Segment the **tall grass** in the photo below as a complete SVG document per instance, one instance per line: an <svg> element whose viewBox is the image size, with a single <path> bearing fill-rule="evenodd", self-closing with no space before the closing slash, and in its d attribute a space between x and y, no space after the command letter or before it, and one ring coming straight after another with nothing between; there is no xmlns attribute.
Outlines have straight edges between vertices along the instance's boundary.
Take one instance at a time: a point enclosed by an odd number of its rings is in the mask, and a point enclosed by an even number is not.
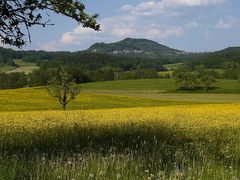
<svg viewBox="0 0 240 180"><path fill-rule="evenodd" d="M0 113L0 148L1 152L0 161L0 178L5 179L188 179L231 179L240 177L239 169L240 145L240 105L198 105L163 107L99 110L72 111L62 112L58 111L34 112L12 112Z"/></svg>

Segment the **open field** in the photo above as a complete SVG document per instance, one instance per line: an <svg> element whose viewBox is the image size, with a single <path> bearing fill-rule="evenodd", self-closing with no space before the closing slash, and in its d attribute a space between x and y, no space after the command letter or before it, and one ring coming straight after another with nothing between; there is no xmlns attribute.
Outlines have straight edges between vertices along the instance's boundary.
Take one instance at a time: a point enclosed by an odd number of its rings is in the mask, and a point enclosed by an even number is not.
<svg viewBox="0 0 240 180"><path fill-rule="evenodd" d="M82 87L86 90L99 90L97 91L106 90L117 90L138 91L145 92L154 91L160 93L213 93L220 94L218 93L227 94L238 94L240 91L240 84L235 80L229 80L219 79L214 85L215 89L210 90L186 91L180 91L176 90L175 81L174 79L145 79L141 80L131 80L115 81L111 81L92 83L83 84Z"/></svg>
<svg viewBox="0 0 240 180"><path fill-rule="evenodd" d="M114 179L118 180L123 179L177 179L181 180L190 179L235 179L240 177L240 94L234 94L238 90L236 81L218 80L218 88L214 92L202 94L202 92L191 93L185 92L175 92L174 87L174 81L167 79L148 80L117 81L111 82L81 84L82 91L78 97L70 104L65 112L60 110L60 106L56 100L49 96L46 87L28 88L0 91L0 101L2 105L0 111L0 179L8 180L22 179ZM227 91L231 94L222 94Z"/></svg>
<svg viewBox="0 0 240 180"><path fill-rule="evenodd" d="M171 102L172 101L176 103L177 102L181 102L185 104L188 104L189 102L196 103L239 103L240 101L240 95L238 94L217 94L209 93L205 94L201 93L160 93L157 91L137 91L121 90L117 91L111 90L95 90L97 91L91 90L93 91L87 91L90 92L105 95L109 94L121 97L123 96L139 98L153 99L167 102Z"/></svg>
<svg viewBox="0 0 240 180"><path fill-rule="evenodd" d="M176 89L174 80L170 79L145 79L141 80L130 80L112 81L98 82L94 83L90 83L82 84L83 89L90 90L122 90L141 91L156 90L160 92L164 92L171 91Z"/></svg>
<svg viewBox="0 0 240 180"><path fill-rule="evenodd" d="M82 92L73 103L70 104L68 108L72 110L83 109L97 109L116 108L139 107L165 106L172 105L197 104L202 103L236 103L240 102L240 95L236 94L214 94L210 93L206 94L196 93L177 93L174 89L174 81L167 79L155 79L151 80L142 80L120 81L105 82L82 84ZM0 102L2 105L0 111L20 111L43 110L59 110L60 108L59 104L54 98L50 97L45 87L39 87L35 88L26 88L11 90L0 90ZM218 92L233 92L238 91L236 81L222 80L218 82L219 88Z"/></svg>
<svg viewBox="0 0 240 180"><path fill-rule="evenodd" d="M171 70L175 70L179 68L179 66L183 65L183 63L176 63L172 64L167 64L163 66L170 71Z"/></svg>
<svg viewBox="0 0 240 180"><path fill-rule="evenodd" d="M127 95L114 95L114 93L93 93L89 91L84 90L70 105L69 103L68 109L72 110L83 109L99 109L116 108L139 107L165 106L172 105L197 104L200 102L188 102L176 100L168 101L170 100L164 100L151 98L131 97ZM58 103L54 98L50 97L45 87L41 87L39 88L27 88L12 90L0 90L0 102L2 105L0 111L4 112L5 111L22 111L45 110L60 110L61 106Z"/></svg>
<svg viewBox="0 0 240 180"><path fill-rule="evenodd" d="M5 65L4 66L0 66L0 73L12 70L15 68L10 66Z"/></svg>
<svg viewBox="0 0 240 180"><path fill-rule="evenodd" d="M109 179L146 179L153 178L168 179L185 179L189 178L206 179L233 179L240 176L239 166L240 130L240 115L239 111L240 105L189 105L182 106L138 108L124 109L102 110L68 111L18 112L0 113L0 149L5 153L1 156L0 175L1 179L22 179L30 177L44 179Z"/></svg>
<svg viewBox="0 0 240 180"><path fill-rule="evenodd" d="M172 75L174 71L161 71L157 73L162 77L166 77L167 76L172 77Z"/></svg>
<svg viewBox="0 0 240 180"><path fill-rule="evenodd" d="M34 69L38 69L38 66L37 68L36 63L26 62L20 59L16 60L14 60L15 64L16 64L20 67L10 69L6 69L5 72L8 73L19 72L23 72L27 74L28 74L34 70Z"/></svg>

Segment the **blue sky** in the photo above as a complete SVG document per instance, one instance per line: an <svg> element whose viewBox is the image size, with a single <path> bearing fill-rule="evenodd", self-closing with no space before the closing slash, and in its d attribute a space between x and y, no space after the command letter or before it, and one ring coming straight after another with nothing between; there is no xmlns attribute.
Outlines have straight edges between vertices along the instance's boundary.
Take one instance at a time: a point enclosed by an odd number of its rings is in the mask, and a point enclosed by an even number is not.
<svg viewBox="0 0 240 180"><path fill-rule="evenodd" d="M112 1L108 0L103 0L99 1L93 0L84 0L88 12L101 14L98 20L102 27L102 32L95 32L90 29L83 28L71 19L55 14L51 15L51 19L55 26L43 28L34 28L31 30L32 34L32 43L23 48L26 49L42 49L51 51L60 50L76 51L85 49L96 42L113 42L121 40L127 37L151 39L165 45L178 49L188 51L213 51L222 49L231 46L240 46L240 38L239 34L240 30L240 13L239 9L240 5L240 0L116 0Z"/></svg>

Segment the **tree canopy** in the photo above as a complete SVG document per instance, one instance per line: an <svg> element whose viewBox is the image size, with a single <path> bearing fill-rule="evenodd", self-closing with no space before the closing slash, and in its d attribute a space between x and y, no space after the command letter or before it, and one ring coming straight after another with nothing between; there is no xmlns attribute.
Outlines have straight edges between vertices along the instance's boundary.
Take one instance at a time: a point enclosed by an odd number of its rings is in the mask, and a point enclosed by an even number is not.
<svg viewBox="0 0 240 180"><path fill-rule="evenodd" d="M31 43L30 33L29 29L33 26L39 25L44 27L47 25L51 25L50 20L51 22L48 12L52 12L64 15L71 18L75 20L83 26L87 28L91 28L95 30L100 30L100 26L96 20L98 16L97 14L90 15L85 12L85 5L81 1L77 0L0 0L0 40L3 44L7 44L19 47L21 47L27 43L25 36L27 35ZM46 13L47 20L45 18L44 13Z"/></svg>

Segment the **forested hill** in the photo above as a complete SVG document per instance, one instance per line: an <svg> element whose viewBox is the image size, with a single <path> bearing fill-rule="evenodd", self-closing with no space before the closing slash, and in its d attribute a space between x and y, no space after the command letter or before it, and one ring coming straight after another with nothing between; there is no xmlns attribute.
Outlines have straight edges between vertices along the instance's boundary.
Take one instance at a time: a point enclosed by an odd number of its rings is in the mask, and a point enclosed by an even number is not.
<svg viewBox="0 0 240 180"><path fill-rule="evenodd" d="M63 52L65 51L57 52L35 51L17 51L9 49L0 48L0 65L2 64L14 66L14 62L13 59L22 59L23 61L32 62L43 65L44 67L48 66L52 67L63 63L67 65L73 66L73 64L77 65L81 65L90 69L94 69L94 67L100 68L105 66L109 66L122 68L126 70L134 68L141 68L162 69L164 64L175 63L179 62L178 55L184 52L176 50L160 44L156 42L144 39L135 39L127 38L127 39L114 43L108 45L103 43L93 45L88 49L84 51L74 52ZM98 47L97 51L94 47ZM112 53L109 52L112 50Z"/></svg>
<svg viewBox="0 0 240 180"><path fill-rule="evenodd" d="M18 59L22 57L22 53L24 52L19 51L11 50L13 49L8 49L0 47L0 66L3 65L15 66L14 65L13 59Z"/></svg>
<svg viewBox="0 0 240 180"><path fill-rule="evenodd" d="M202 53L190 55L188 56L192 58L188 58L191 59L187 61L189 65L193 67L197 65L201 64L209 68L218 68L223 67L225 63L230 62L235 62L240 63L240 47L228 47L230 48L223 49L223 50L210 53Z"/></svg>
<svg viewBox="0 0 240 180"><path fill-rule="evenodd" d="M66 57L81 56L85 53L89 54L90 53L107 54L117 56L116 59L119 59L119 56L123 57L142 58L148 59L152 58L157 59L166 59L169 61L179 55L185 53L182 51L173 49L150 40L142 39L134 39L128 38L121 41L114 43L109 44L101 43L97 43L93 45L88 49L84 51L74 52L61 51L57 52L50 52L39 50L41 51L22 51L18 50L18 51L10 49L2 48L0 46L0 63L6 63L7 61L11 62L12 59L23 59L24 61L40 63L38 62L42 61L47 61L59 59L62 57Z"/></svg>
<svg viewBox="0 0 240 180"><path fill-rule="evenodd" d="M103 53L114 54L132 56L154 57L165 56L169 56L179 54L183 54L186 52L178 50L165 46L153 41L145 39L138 39L128 38L121 41L113 43L105 44L107 43L97 43L91 46L87 51L94 52L99 52Z"/></svg>
<svg viewBox="0 0 240 180"><path fill-rule="evenodd" d="M17 66L13 60L16 59L21 59L27 62L33 62L45 69L57 67L61 65L76 67L80 67L86 70L95 70L104 67L109 66L119 68L121 68L125 70L129 70L139 68L147 68L159 70L162 70L164 64L174 63L176 61L172 61L166 58L149 58L139 57L125 56L113 55L102 53L84 51L74 52L57 52L35 51L17 51L10 49L0 48L0 66Z"/></svg>
<svg viewBox="0 0 240 180"><path fill-rule="evenodd" d="M119 67L124 69L143 68L162 69L163 64L176 63L180 63L184 62L193 67L200 64L204 65L209 68L220 68L227 62L232 62L232 61L240 63L240 47L231 47L220 51L205 53L186 53L186 52L170 48L153 41L144 39L134 39L128 38L118 42L109 44L103 43L97 43L93 45L88 49L84 51L74 52L61 51L57 52L35 51L19 51L3 48L0 47L0 66L15 66L13 59L21 59L24 61L37 63L37 65L44 64L44 66L54 66L62 63L72 65L81 65L93 69L96 67L102 67L106 66Z"/></svg>
<svg viewBox="0 0 240 180"><path fill-rule="evenodd" d="M16 50L0 47L0 65L2 64L6 64L10 65L13 63L13 59L23 59L24 61L38 63L41 61L52 60L57 58L58 57L71 55L73 53L65 51L53 52L41 51L43 50L37 51L32 50L28 51Z"/></svg>
<svg viewBox="0 0 240 180"><path fill-rule="evenodd" d="M42 61L40 64L41 68L53 68L62 65L73 67L78 67L85 70L96 70L101 68L108 67L120 68L126 71L139 68L143 68L160 70L164 70L164 64L175 63L165 58L149 58L125 56L119 56L102 53L83 51L85 52L81 52L73 53L70 55L58 57L56 59L49 61Z"/></svg>

